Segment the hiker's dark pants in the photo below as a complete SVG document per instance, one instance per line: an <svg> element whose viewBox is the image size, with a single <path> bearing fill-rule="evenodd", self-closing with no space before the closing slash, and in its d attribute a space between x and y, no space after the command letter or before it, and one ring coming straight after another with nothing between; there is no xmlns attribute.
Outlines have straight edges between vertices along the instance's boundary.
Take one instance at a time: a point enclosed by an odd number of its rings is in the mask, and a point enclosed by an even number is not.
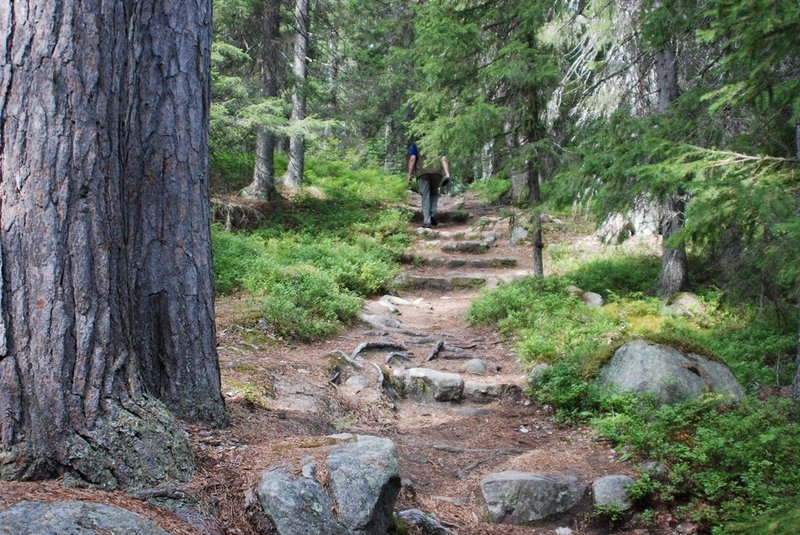
<svg viewBox="0 0 800 535"><path fill-rule="evenodd" d="M441 182L442 176L438 174L425 174L417 177L418 187L422 200L423 225L431 225L431 217L436 217L439 194L439 189Z"/></svg>

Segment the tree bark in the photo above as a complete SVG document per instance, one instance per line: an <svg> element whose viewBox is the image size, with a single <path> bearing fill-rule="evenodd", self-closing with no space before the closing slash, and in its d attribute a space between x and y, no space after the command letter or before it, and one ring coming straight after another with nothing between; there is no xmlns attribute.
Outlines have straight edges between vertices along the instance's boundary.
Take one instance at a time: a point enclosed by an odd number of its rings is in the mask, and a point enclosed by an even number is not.
<svg viewBox="0 0 800 535"><path fill-rule="evenodd" d="M674 248L664 247L662 254L662 261L661 270L657 286L657 294L665 300L675 293L685 289L688 282L687 258L684 245ZM684 216L685 202L682 196L672 196L664 204L664 216L661 226L661 233L664 241L668 240L671 236L682 228L684 224Z"/></svg>
<svg viewBox="0 0 800 535"><path fill-rule="evenodd" d="M679 95L677 60L673 49L669 45L659 50L655 54L655 66L657 79L658 97L658 111L665 111L669 106L672 101L676 99Z"/></svg>
<svg viewBox="0 0 800 535"><path fill-rule="evenodd" d="M137 333L133 341L135 350L142 362L142 376L148 391L162 400L176 415L191 421L224 426L227 418L221 393L215 334L208 181L208 121L210 102L210 66L211 12L206 0L183 0L179 2L137 2L132 14L136 22L130 45L135 64L128 74L128 84L132 89L125 129L125 194L128 207L126 236L131 288L134 293L133 319Z"/></svg>
<svg viewBox="0 0 800 535"><path fill-rule="evenodd" d="M481 153L480 164L480 171L479 176L484 180L491 178L494 173L493 163L494 163L494 141L489 141L483 144Z"/></svg>
<svg viewBox="0 0 800 535"><path fill-rule="evenodd" d="M292 98L292 109L290 124L295 125L305 119L305 89L307 69L307 57L309 22L309 5L308 0L296 0L295 19L297 31L294 49L293 71L295 82ZM295 135L290 138L288 169L284 179L284 184L290 188L296 188L300 186L304 171L305 141L303 135Z"/></svg>
<svg viewBox="0 0 800 535"><path fill-rule="evenodd" d="M0 475L2 479L34 479L58 475L107 487L153 485L166 479L187 480L193 464L186 436L151 393L162 397L184 417L221 423L225 421L214 342L207 180L208 66L210 38L210 0L190 0L165 4L151 0L130 6L122 0L91 0L79 3L62 0L42 0L34 5L15 1L0 6L0 148ZM174 383L167 386L159 374L166 373Z"/></svg>
<svg viewBox="0 0 800 535"><path fill-rule="evenodd" d="M392 157L393 155L390 149L395 131L394 120L389 119L384 123L383 146L383 168L386 173L391 173L393 165Z"/></svg>
<svg viewBox="0 0 800 535"><path fill-rule="evenodd" d="M791 387L791 395L794 400L800 401L800 327L798 330L797 344L796 361L796 368L793 380Z"/></svg>
<svg viewBox="0 0 800 535"><path fill-rule="evenodd" d="M260 27L262 40L260 52L261 86L262 97L273 98L278 96L283 65L280 53L280 15L281 1L270 1L264 3ZM256 146L253 179L250 185L240 191L240 195L249 198L264 200L271 200L277 197L274 173L274 154L276 143L275 135L262 126L258 126L256 136Z"/></svg>
<svg viewBox="0 0 800 535"><path fill-rule="evenodd" d="M528 188L530 193L530 202L533 204L534 210L531 220L531 225L533 241L534 276L539 277L544 277L543 262L543 241L542 218L541 209L540 175L533 167L530 161L526 163Z"/></svg>
<svg viewBox="0 0 800 535"><path fill-rule="evenodd" d="M681 245L676 248L664 247L662 255L662 265L656 291L659 296L665 299L675 293L685 289L688 282L688 265L685 247ZM655 61L659 101L658 108L661 112L666 111L671 102L679 96L677 59L671 45L668 45L656 52ZM668 196L664 202L664 218L662 222L661 234L664 242L671 236L682 228L684 224L685 196L675 193Z"/></svg>
<svg viewBox="0 0 800 535"><path fill-rule="evenodd" d="M796 369L791 387L791 395L795 400L800 401L800 326L798 330ZM796 128L795 132L796 136L796 153L795 158L800 161L800 117L798 117L796 124ZM798 205L798 210L800 213L800 199L797 199Z"/></svg>
<svg viewBox="0 0 800 535"><path fill-rule="evenodd" d="M796 137L795 142L795 151L796 149L795 158L800 162L800 115L796 120L795 133Z"/></svg>
<svg viewBox="0 0 800 535"><path fill-rule="evenodd" d="M513 164L510 168L511 182L511 186L510 195L512 204L517 205L522 205L528 203L530 192L528 188L528 172L525 167ZM506 121L504 125L504 140L509 159L512 159L520 144L518 136L511 121Z"/></svg>

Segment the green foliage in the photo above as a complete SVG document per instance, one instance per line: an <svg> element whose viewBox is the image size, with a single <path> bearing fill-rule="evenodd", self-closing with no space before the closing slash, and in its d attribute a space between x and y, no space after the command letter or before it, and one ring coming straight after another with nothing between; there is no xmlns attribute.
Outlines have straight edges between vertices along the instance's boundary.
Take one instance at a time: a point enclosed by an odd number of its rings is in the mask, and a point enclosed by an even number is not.
<svg viewBox="0 0 800 535"><path fill-rule="evenodd" d="M295 238L289 237L267 240L265 244L265 253L273 262L277 261L285 265L311 265L331 275L339 286L356 294L366 296L385 289L389 281L396 275L397 269L392 262L392 255L373 239L361 236L355 236L347 241L340 239L316 236L300 235ZM258 275L251 290L258 292Z"/></svg>
<svg viewBox="0 0 800 535"><path fill-rule="evenodd" d="M708 528L734 519L770 517L773 513L796 503L800 497L800 468L795 461L800 453L800 426L795 420L795 407L788 401L773 399L764 402L749 400L734 406L720 406L718 398L708 397L703 399L657 408L644 404L632 404L624 414L608 415L595 420L595 425L604 436L626 446L632 453L660 461L670 468L666 480L652 483L654 495L664 502L680 504L685 515Z"/></svg>
<svg viewBox="0 0 800 535"><path fill-rule="evenodd" d="M406 131L407 109L404 103L407 91L414 89L419 82L416 72L416 67L409 54L409 48L413 43L415 35L413 13L406 0L387 0L379 2L361 2L350 0L338 3L329 23L337 30L334 39L338 39L337 75L327 93L336 97L338 109L331 110L345 125L342 139L346 150L352 152L360 164L368 163L373 166L388 162L392 169L402 171L407 160Z"/></svg>
<svg viewBox="0 0 800 535"><path fill-rule="evenodd" d="M697 30L699 41L719 44L724 52L718 70L724 73L724 84L718 90L710 92L708 96L714 103L712 110L717 111L728 106L762 100L782 106L787 104L793 107L795 113L800 112L800 78L783 68L786 62L797 58L796 53L800 46L800 15L797 2L775 2L771 0L752 0L745 2L733 0L710 0L705 14L708 25Z"/></svg>
<svg viewBox="0 0 800 535"><path fill-rule="evenodd" d="M356 317L363 297L388 289L398 270L397 262L409 240L407 233L409 214L400 210L384 208L380 202L365 197L380 191L379 201L396 201L401 192L392 186L402 180L369 170L352 171L341 162L325 162L309 159L312 183L332 196L324 201L310 196L298 198L288 211L276 211L268 217L261 228L246 232L229 232L215 226L212 233L216 286L219 293L244 292L258 302L269 330L280 336L302 340L329 336Z"/></svg>
<svg viewBox="0 0 800 535"><path fill-rule="evenodd" d="M393 514L391 524L388 531L389 535L407 535L408 531L406 526L401 519L394 515Z"/></svg>
<svg viewBox="0 0 800 535"><path fill-rule="evenodd" d="M259 271L253 279L245 279L245 287L252 293L263 292L262 309L269 328L280 336L308 341L333 334L342 326L355 318L361 306L361 299L344 290L331 275L312 266L300 264L268 271ZM270 269L269 265L258 265L262 269Z"/></svg>
<svg viewBox="0 0 800 535"><path fill-rule="evenodd" d="M782 511L775 512L766 517L762 517L745 522L739 522L728 525L724 528L724 533L739 535L759 534L764 535L793 535L800 531L800 505L795 504Z"/></svg>
<svg viewBox="0 0 800 535"><path fill-rule="evenodd" d="M507 129L526 138L527 142L511 147L496 141L493 145L495 159L507 167L520 166L526 160L533 160L549 151L550 142L537 144L547 136L542 119L549 93L559 76L551 49L539 41L538 34L546 18L547 7L540 3L522 3L506 0L482 4L479 9L467 3L451 0L434 0L416 5L416 38L411 55L420 72L421 86L410 94L408 102L415 113L411 126L421 150L427 154L447 150L455 169L471 170L487 140L501 140Z"/></svg>
<svg viewBox="0 0 800 535"><path fill-rule="evenodd" d="M231 150L216 150L210 152L209 164L210 186L212 192L220 192L237 191L249 184L252 179L255 158L253 153Z"/></svg>
<svg viewBox="0 0 800 535"><path fill-rule="evenodd" d="M329 236L349 239L359 236L373 238L398 258L400 250L410 243L406 230L412 214L406 210L395 208L384 208L388 204L399 204L405 197L405 181L401 178L370 169L353 169L348 163L340 161L327 161L309 156L306 160L306 185L315 187L324 192L322 198L305 191L300 191L290 207L276 206L273 211L267 214L256 234L264 239L282 238L288 233L315 236ZM236 191L250 182L252 174L252 154L225 151L212 154L212 178L219 173L220 178L213 182L215 190ZM282 174L286 168L286 156L278 152L275 159L276 174Z"/></svg>
<svg viewBox="0 0 800 535"><path fill-rule="evenodd" d="M651 509L645 509L638 515L641 520L643 525L648 528L652 528L656 526L656 516L655 512Z"/></svg>
<svg viewBox="0 0 800 535"><path fill-rule="evenodd" d="M594 516L609 523L609 524L614 525L624 518L626 511L622 506L616 503L610 503L608 504L598 504L594 506Z"/></svg>
<svg viewBox="0 0 800 535"><path fill-rule="evenodd" d="M330 196L339 200L352 199L374 206L380 203L399 203L405 199L406 184L404 180L398 176L373 169L353 166L339 160L329 159L309 159L306 173L306 177L309 184L318 186Z"/></svg>
<svg viewBox="0 0 800 535"><path fill-rule="evenodd" d="M778 362L791 362L797 345L793 317L787 322L749 305L723 300L717 289L696 289L707 312L695 317L673 317L665 314L660 301L642 292L650 287L657 274L657 261L648 257L610 257L587 263L562 276L518 281L484 294L470 309L470 321L493 325L516 340L516 350L524 364L546 361L550 366L531 375L528 392L539 401L554 406L558 419L591 421L599 433L624 449L623 459L637 458L658 460L668 468L666 479L644 473L628 491L634 502L657 500L708 530L738 520L733 529L767 525L746 519L769 518L800 502L800 469L794 461L800 454L800 425L796 421L796 405L773 397L765 401L748 399L737 405L721 405L721 399L712 396L675 405L659 406L655 399L602 390L593 380L599 366L623 343L638 336L727 361L742 383L753 388L774 382ZM593 310L566 291L570 283L605 294L607 305ZM621 518L622 511L604 508L595 512L611 521ZM774 529L788 529L794 517L785 512Z"/></svg>
<svg viewBox="0 0 800 535"><path fill-rule="evenodd" d="M646 167L654 173L681 175L689 178L689 187L695 194L687 212L687 224L676 239L707 247L721 245L724 235L719 232L720 227L734 229L742 246L750 248L755 258L753 262L762 278L771 279L773 284L779 285L774 291L780 295L789 295L800 286L800 271L797 267L800 262L800 227L797 223L797 194L800 189L800 177L795 166L783 159L752 156L725 151L709 150L696 147L684 147L678 155L660 164Z"/></svg>
<svg viewBox="0 0 800 535"><path fill-rule="evenodd" d="M265 239L257 233L232 233L216 228L213 233L217 290L223 293L238 290L261 300L265 318L271 330L281 336L307 340L332 334L343 324L355 319L361 304L361 298L386 288L397 272L392 254L371 238L357 236L349 241L341 238L313 236L304 234Z"/></svg>
<svg viewBox="0 0 800 535"><path fill-rule="evenodd" d="M563 416L582 417L602 404L607 397L586 382L620 345L634 338L643 338L721 360L729 365L742 383L753 388L774 383L776 377L787 379L788 366L780 367L781 363L791 362L796 342L796 333L791 318L788 323L746 304L722 303L717 292L698 289L706 313L689 317L676 317L666 313L660 300L645 293L653 284L658 273L658 261L649 256L621 255L588 262L561 276L540 279L530 278L509 284L485 294L471 306L467 317L471 322L492 325L516 341L515 348L523 363L549 362L553 366L537 377L533 392L540 401L554 405ZM570 295L566 289L569 285L600 293L606 301L606 305L597 309L589 308L580 298Z"/></svg>
<svg viewBox="0 0 800 535"><path fill-rule="evenodd" d="M596 311L586 306L578 297L570 296L566 291L566 281L553 278L528 278L508 285L486 294L471 306L468 313L468 320L473 323L493 325L506 334L514 334L517 340L516 349L521 358L529 362L549 362L578 353L587 356L592 352L598 339L602 339L604 334L615 329L613 322Z"/></svg>
<svg viewBox="0 0 800 535"><path fill-rule="evenodd" d="M263 253L263 243L257 237L227 232L220 227L215 225L211 234L214 264L215 286L218 293L226 294L241 288L244 274L251 270L253 265Z"/></svg>
<svg viewBox="0 0 800 535"><path fill-rule="evenodd" d="M511 184L510 179L498 178L488 178L490 179L479 180L472 183L468 186L467 190L473 193L486 202L493 203L498 201L509 191Z"/></svg>
<svg viewBox="0 0 800 535"><path fill-rule="evenodd" d="M613 296L620 297L625 297L632 294L644 294L652 289L659 273L660 267L659 259L647 256L635 255L637 256L622 255L593 261L578 267L567 276L573 284L584 290L598 293L606 299Z"/></svg>

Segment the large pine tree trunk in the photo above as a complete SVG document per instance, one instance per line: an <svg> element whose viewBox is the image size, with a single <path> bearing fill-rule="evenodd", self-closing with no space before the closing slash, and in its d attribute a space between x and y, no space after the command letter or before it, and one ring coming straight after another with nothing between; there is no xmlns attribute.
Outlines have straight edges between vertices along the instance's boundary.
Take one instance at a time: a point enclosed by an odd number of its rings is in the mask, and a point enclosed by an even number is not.
<svg viewBox="0 0 800 535"><path fill-rule="evenodd" d="M127 213L127 235L130 284L134 297L133 319L137 335L134 339L134 348L143 364L142 376L148 391L160 398L177 415L188 420L219 424L226 422L216 350L208 197L208 117L210 102L210 68L211 12L207 0L187 0L166 3L152 0L135 3L131 49L136 62L127 77L133 93L130 97L126 131L125 173Z"/></svg>
<svg viewBox="0 0 800 535"><path fill-rule="evenodd" d="M269 98L278 96L283 65L280 52L280 13L281 1L271 1L264 3L260 27L262 40L259 60L261 72L261 92L263 96ZM240 192L243 197L265 200L271 200L277 197L274 173L274 154L276 142L275 135L264 127L257 127L255 161L252 183Z"/></svg>
<svg viewBox="0 0 800 535"><path fill-rule="evenodd" d="M294 49L293 71L295 84L292 97L292 110L290 122L294 124L301 122L305 117L305 85L307 70L307 57L309 22L309 7L308 0L296 0L295 19L297 31ZM305 141L303 135L294 135L290 139L288 168L283 183L290 188L298 188L302 180L304 169Z"/></svg>
<svg viewBox="0 0 800 535"><path fill-rule="evenodd" d="M207 189L208 54L210 34L210 2L206 0L175 2L139 2L132 8L122 0L91 0L79 3L62 0L41 0L32 11L21 1L0 6L0 134L0 260L2 267L0 302L0 478L34 479L59 474L105 486L156 484L165 479L188 479L193 464L187 440L165 408L148 391L162 397L185 417L221 423L225 421L214 342ZM163 372L175 383L164 385Z"/></svg>

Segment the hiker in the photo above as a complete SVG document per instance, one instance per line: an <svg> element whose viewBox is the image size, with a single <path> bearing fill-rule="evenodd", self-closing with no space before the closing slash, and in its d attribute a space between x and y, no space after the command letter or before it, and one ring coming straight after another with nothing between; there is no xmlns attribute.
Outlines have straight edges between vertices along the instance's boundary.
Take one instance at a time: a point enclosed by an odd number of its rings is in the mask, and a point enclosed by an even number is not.
<svg viewBox="0 0 800 535"><path fill-rule="evenodd" d="M419 192L422 198L423 228L430 228L438 225L436 217L439 193L439 188L444 187L449 183L450 179L449 165L446 153L442 153L438 162L434 161L428 164L418 150L416 144L412 141L409 152L407 179L410 186L412 182L412 178L415 174L417 179Z"/></svg>

